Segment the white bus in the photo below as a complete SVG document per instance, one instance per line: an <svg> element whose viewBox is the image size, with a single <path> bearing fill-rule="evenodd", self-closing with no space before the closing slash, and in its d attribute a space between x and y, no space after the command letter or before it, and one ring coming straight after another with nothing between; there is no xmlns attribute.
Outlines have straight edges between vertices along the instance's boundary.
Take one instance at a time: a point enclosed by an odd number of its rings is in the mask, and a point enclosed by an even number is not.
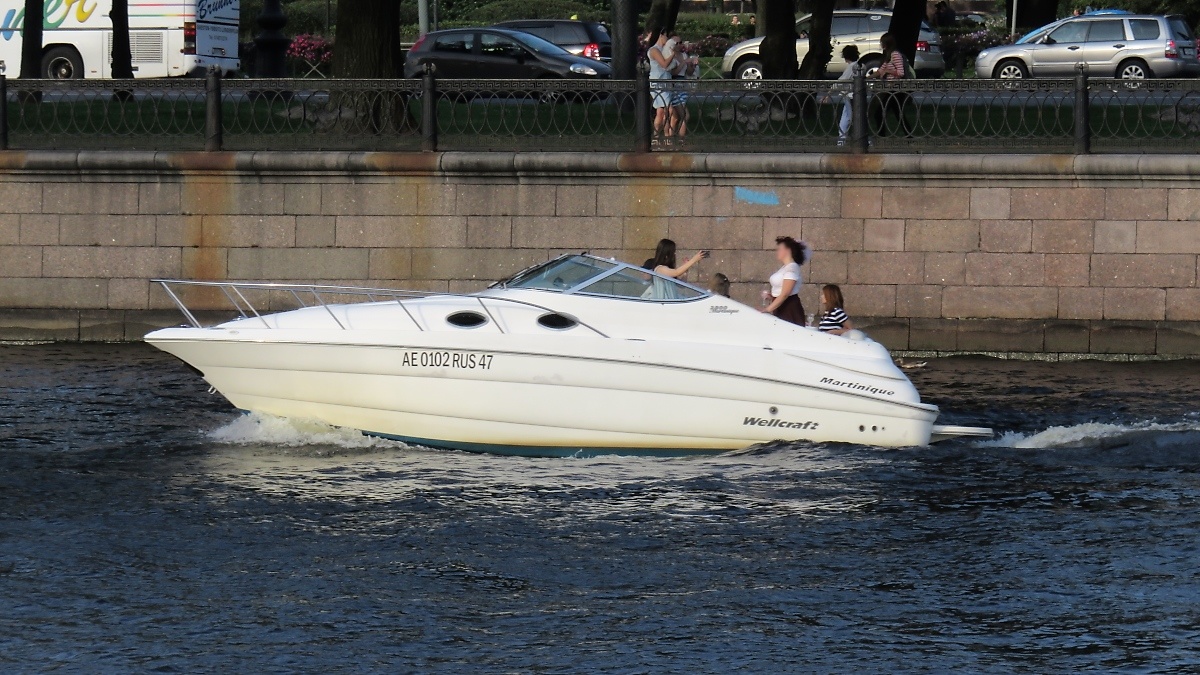
<svg viewBox="0 0 1200 675"><path fill-rule="evenodd" d="M199 75L211 66L217 66L226 74L239 70L238 35L240 0L128 0L133 76L140 78ZM113 0L44 0L44 33L40 77L50 79L111 78L112 23L109 15ZM24 0L0 0L0 61L7 77L18 77L20 72L24 17Z"/></svg>

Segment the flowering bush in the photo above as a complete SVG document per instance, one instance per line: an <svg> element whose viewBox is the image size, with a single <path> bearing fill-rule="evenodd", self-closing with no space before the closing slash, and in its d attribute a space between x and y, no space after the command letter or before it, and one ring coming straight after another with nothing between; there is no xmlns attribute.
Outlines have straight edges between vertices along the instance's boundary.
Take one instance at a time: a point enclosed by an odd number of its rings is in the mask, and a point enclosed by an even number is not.
<svg viewBox="0 0 1200 675"><path fill-rule="evenodd" d="M1012 43L1014 38L1004 33L984 29L966 32L951 29L941 30L941 48L948 63L953 63L960 53L964 60L974 59L982 50L992 47Z"/></svg>
<svg viewBox="0 0 1200 675"><path fill-rule="evenodd" d="M694 43L697 55L704 57L714 57L723 56L732 44L731 38L715 35L708 35Z"/></svg>
<svg viewBox="0 0 1200 675"><path fill-rule="evenodd" d="M287 56L315 64L323 64L331 62L333 51L333 43L322 36L309 34L302 34L294 37L287 50Z"/></svg>

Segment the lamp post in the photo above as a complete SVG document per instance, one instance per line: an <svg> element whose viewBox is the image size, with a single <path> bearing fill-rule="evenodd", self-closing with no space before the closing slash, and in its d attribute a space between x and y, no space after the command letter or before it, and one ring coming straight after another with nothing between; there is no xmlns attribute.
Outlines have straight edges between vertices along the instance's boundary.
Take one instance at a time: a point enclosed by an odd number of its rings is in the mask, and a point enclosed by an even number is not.
<svg viewBox="0 0 1200 675"><path fill-rule="evenodd" d="M256 46L256 77L283 78L286 73L286 51L291 41L282 31L287 22L279 0L265 0L257 22L262 31L253 39Z"/></svg>

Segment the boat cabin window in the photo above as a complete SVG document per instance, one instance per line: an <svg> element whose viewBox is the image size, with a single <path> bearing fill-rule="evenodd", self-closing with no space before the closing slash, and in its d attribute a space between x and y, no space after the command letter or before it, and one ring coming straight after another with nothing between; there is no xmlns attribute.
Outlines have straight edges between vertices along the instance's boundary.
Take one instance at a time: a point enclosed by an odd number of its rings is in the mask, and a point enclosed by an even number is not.
<svg viewBox="0 0 1200 675"><path fill-rule="evenodd" d="M706 296L707 292L671 278L654 274L647 270L627 264L603 259L586 254L560 258L522 272L502 284L506 287L545 290L618 298L658 301L689 300Z"/></svg>
<svg viewBox="0 0 1200 675"><path fill-rule="evenodd" d="M673 279L656 275L642 269L623 269L598 279L578 290L579 293L612 297L631 298L650 300L682 300L700 297L705 293L680 283Z"/></svg>
<svg viewBox="0 0 1200 675"><path fill-rule="evenodd" d="M588 280L615 268L618 264L587 256L575 256L552 261L545 265L528 270L512 278L505 284L509 287L518 288L565 291L571 289Z"/></svg>

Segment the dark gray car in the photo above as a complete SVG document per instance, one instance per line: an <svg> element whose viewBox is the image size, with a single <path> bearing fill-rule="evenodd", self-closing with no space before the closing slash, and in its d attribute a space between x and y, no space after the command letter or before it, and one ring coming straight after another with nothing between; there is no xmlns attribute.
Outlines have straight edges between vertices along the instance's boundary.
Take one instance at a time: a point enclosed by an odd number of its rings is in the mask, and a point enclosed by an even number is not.
<svg viewBox="0 0 1200 675"><path fill-rule="evenodd" d="M600 22L572 20L515 20L498 23L497 27L527 32L562 47L573 54L607 62L611 60L612 54L611 38L606 27Z"/></svg>
<svg viewBox="0 0 1200 675"><path fill-rule="evenodd" d="M611 76L611 67L596 60L574 55L560 47L533 35L519 31L497 28L463 28L428 33L409 50L405 64L405 77L420 77L426 62L434 64L438 78L518 79L565 78L606 78Z"/></svg>

